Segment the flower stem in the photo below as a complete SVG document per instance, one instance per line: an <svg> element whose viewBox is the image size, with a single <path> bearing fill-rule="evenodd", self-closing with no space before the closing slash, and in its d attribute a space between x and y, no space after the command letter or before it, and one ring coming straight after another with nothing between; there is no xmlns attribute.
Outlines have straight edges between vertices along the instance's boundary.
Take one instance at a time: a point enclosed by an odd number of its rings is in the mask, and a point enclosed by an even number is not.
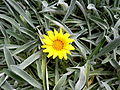
<svg viewBox="0 0 120 90"><path fill-rule="evenodd" d="M58 59L56 59L55 62L55 84L58 82L59 78L58 65Z"/></svg>
<svg viewBox="0 0 120 90"><path fill-rule="evenodd" d="M43 86L44 90L47 90L46 81L46 55L43 55L42 58L42 74Z"/></svg>

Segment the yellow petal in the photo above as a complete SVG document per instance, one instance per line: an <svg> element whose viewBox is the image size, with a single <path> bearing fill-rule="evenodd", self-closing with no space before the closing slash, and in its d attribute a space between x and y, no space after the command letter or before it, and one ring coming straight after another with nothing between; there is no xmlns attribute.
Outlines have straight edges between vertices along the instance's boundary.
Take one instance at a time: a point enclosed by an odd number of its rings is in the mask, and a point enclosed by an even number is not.
<svg viewBox="0 0 120 90"><path fill-rule="evenodd" d="M71 52L69 50L65 49L61 51L64 53L69 54L71 55Z"/></svg>
<svg viewBox="0 0 120 90"><path fill-rule="evenodd" d="M64 59L67 60L67 56L68 55L64 54Z"/></svg>
<svg viewBox="0 0 120 90"><path fill-rule="evenodd" d="M64 47L65 49L70 50L75 50L75 49L72 45L68 45Z"/></svg>
<svg viewBox="0 0 120 90"><path fill-rule="evenodd" d="M56 37L58 34L59 33L55 30L57 29L54 29L54 33Z"/></svg>
<svg viewBox="0 0 120 90"><path fill-rule="evenodd" d="M62 28L60 28L60 30L58 34L59 37L65 37L63 35Z"/></svg>
<svg viewBox="0 0 120 90"><path fill-rule="evenodd" d="M54 36L55 37L53 32L51 31L49 31L47 32L50 39L53 40L54 40Z"/></svg>
<svg viewBox="0 0 120 90"><path fill-rule="evenodd" d="M48 46L46 45L42 45L41 48L46 48Z"/></svg>
<svg viewBox="0 0 120 90"><path fill-rule="evenodd" d="M48 49L44 49L43 52L49 52L49 50Z"/></svg>
<svg viewBox="0 0 120 90"><path fill-rule="evenodd" d="M62 59L63 57L63 55L61 51L58 52L59 59Z"/></svg>
<svg viewBox="0 0 120 90"><path fill-rule="evenodd" d="M54 42L49 39L42 39L43 42L48 45L52 45L53 43Z"/></svg>
<svg viewBox="0 0 120 90"><path fill-rule="evenodd" d="M64 41L64 37L62 33L61 35L60 32L57 37L58 40Z"/></svg>
<svg viewBox="0 0 120 90"><path fill-rule="evenodd" d="M66 49L66 53L70 54L71 56L71 52L67 50Z"/></svg>
<svg viewBox="0 0 120 90"><path fill-rule="evenodd" d="M64 35L67 39L70 35L69 33L65 33Z"/></svg>
<svg viewBox="0 0 120 90"><path fill-rule="evenodd" d="M44 35L43 34L44 39L51 41L52 41L48 36Z"/></svg>
<svg viewBox="0 0 120 90"><path fill-rule="evenodd" d="M48 46L47 48L42 51L44 52L51 52L53 50L52 46Z"/></svg>
<svg viewBox="0 0 120 90"><path fill-rule="evenodd" d="M54 54L52 52L48 52L50 53L46 56L49 58Z"/></svg>
<svg viewBox="0 0 120 90"><path fill-rule="evenodd" d="M44 35L42 36L46 39L48 39L50 38L46 35Z"/></svg>
<svg viewBox="0 0 120 90"><path fill-rule="evenodd" d="M67 51L69 50L62 49L61 51L65 60L67 60Z"/></svg>
<svg viewBox="0 0 120 90"><path fill-rule="evenodd" d="M54 59L58 56L58 52L55 50L54 49L53 59Z"/></svg>
<svg viewBox="0 0 120 90"><path fill-rule="evenodd" d="M72 39L67 39L67 42L70 43L76 40Z"/></svg>
<svg viewBox="0 0 120 90"><path fill-rule="evenodd" d="M60 34L63 34L62 29L60 26Z"/></svg>

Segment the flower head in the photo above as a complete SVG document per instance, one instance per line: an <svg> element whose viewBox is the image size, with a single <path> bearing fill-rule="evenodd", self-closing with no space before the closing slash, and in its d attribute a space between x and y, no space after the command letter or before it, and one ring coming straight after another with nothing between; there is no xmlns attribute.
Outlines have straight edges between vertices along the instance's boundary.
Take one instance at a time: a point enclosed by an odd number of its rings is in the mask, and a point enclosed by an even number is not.
<svg viewBox="0 0 120 90"><path fill-rule="evenodd" d="M53 56L53 59L57 57L58 55L59 59L62 59L64 56L65 61L67 58L67 54L71 54L70 51L70 50L74 50L75 49L70 43L74 41L74 39L70 39L69 36L71 35L67 33L63 34L62 29L63 28L60 28L60 32L57 32L54 28L54 32L52 31L48 31L47 34L48 32L48 37L47 35L43 35L44 37L45 38L41 40L44 42L44 45L40 47L44 48L46 48L42 51L45 52L49 53L47 57L49 58L49 57Z"/></svg>

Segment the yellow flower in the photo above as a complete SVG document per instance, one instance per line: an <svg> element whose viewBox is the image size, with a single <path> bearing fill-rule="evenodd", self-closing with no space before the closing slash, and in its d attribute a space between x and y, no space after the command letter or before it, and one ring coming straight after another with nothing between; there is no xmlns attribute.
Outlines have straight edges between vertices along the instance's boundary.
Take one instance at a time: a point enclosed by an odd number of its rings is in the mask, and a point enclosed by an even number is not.
<svg viewBox="0 0 120 90"><path fill-rule="evenodd" d="M48 33L48 37L47 35L43 35L44 37L45 38L41 40L43 41L45 45L41 46L43 48L47 48L42 51L45 52L49 53L47 57L49 58L49 57L53 56L53 60L54 59L58 56L60 60L61 59L64 57L65 61L67 58L67 54L71 54L70 51L70 50L74 50L75 49L70 43L74 41L74 39L70 39L69 36L71 35L67 33L63 34L62 29L63 28L60 28L60 32L58 33L54 28L54 32L50 31L46 32Z"/></svg>

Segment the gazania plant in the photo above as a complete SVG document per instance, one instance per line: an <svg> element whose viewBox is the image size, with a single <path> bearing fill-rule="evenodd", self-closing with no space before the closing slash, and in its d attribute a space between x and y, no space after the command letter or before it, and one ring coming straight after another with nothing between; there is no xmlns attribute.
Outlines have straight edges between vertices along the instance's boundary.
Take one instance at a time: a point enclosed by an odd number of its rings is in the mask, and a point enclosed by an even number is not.
<svg viewBox="0 0 120 90"><path fill-rule="evenodd" d="M0 90L120 90L120 28L120 0L0 0Z"/></svg>

